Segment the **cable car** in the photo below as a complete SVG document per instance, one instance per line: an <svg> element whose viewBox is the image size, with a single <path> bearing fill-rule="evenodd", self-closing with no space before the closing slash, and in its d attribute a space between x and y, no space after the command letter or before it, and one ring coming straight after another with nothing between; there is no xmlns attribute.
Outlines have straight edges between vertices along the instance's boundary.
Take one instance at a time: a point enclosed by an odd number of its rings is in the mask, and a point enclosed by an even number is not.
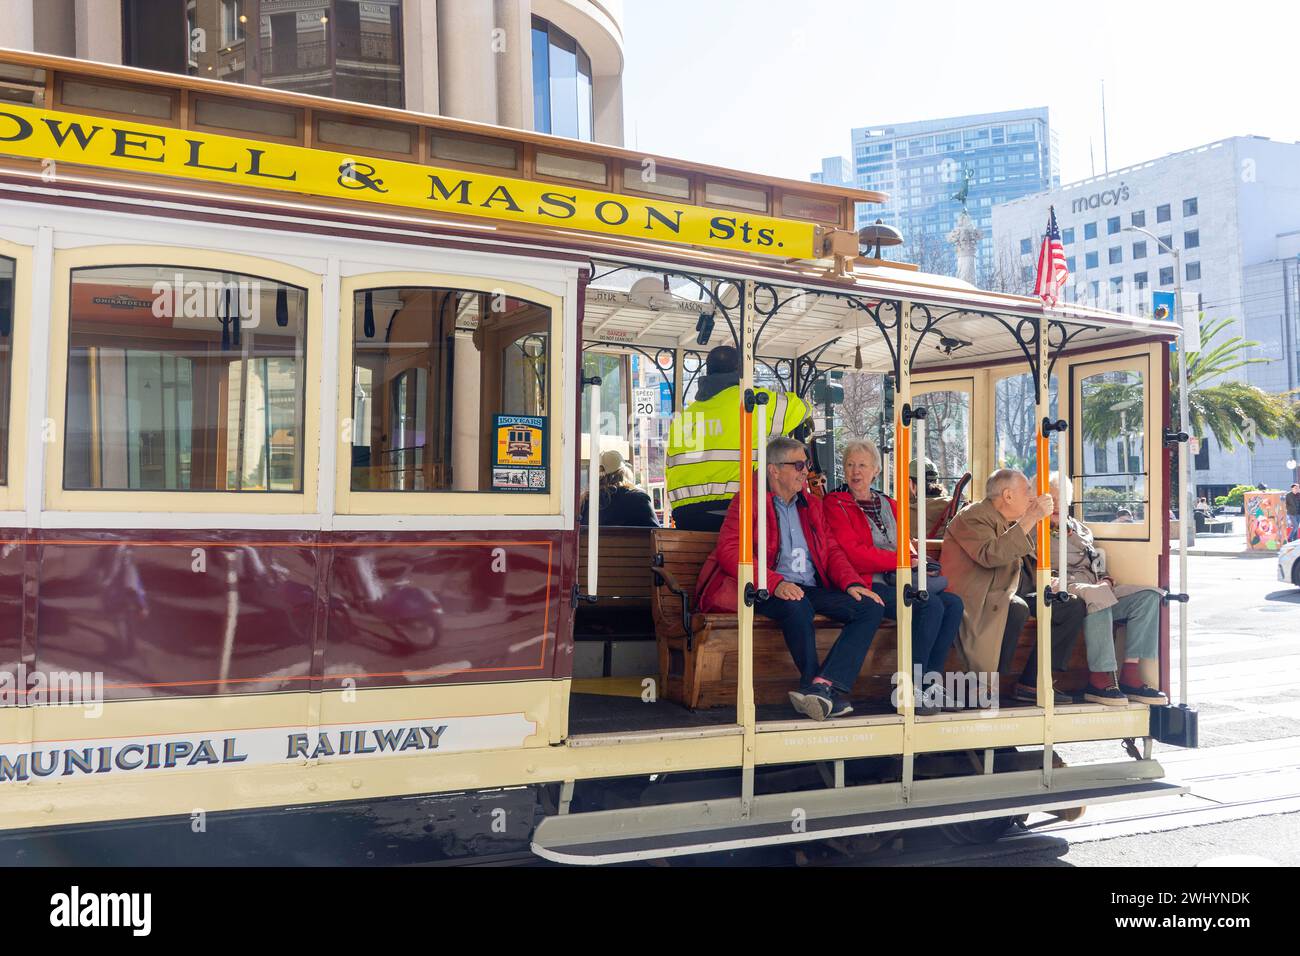
<svg viewBox="0 0 1300 956"><path fill-rule="evenodd" d="M35 54L0 52L0 291L7 320L0 335L0 536L0 858L10 862L455 862L540 858L582 864L628 861L942 824L963 840L995 836L1023 814L1181 792L1153 758L1152 741L1194 744L1185 690L1176 707L1021 704L927 718L889 685L910 653L910 611L877 635L855 692L860 713L825 724L795 718L779 704L793 667L745 600L730 618L698 612L692 576L712 541L677 529L578 527L581 494L597 493L599 453L617 446L672 515L662 484L665 418L620 415L636 387L667 385L679 413L697 389L706 347L733 342L742 353L741 394L763 383L821 401L822 441L833 444L846 371L879 373L885 392L871 409L892 447L885 481L906 502L910 446L970 473L975 497L995 465L1018 461L1045 487L1052 447L1117 576L1169 589L1169 325L1080 304L1059 310L859 253L853 208L885 196L656 157L651 178L638 152L436 117ZM1020 650L1048 646L1052 557L1039 536L1037 617ZM1101 765L1061 766L1061 744L1129 740L1132 756ZM1169 607L1164 606L1156 684L1170 691ZM1119 422L1117 437L1090 439L1089 422L1102 413ZM537 420L544 434L513 426L501 449L499 417ZM737 401L742 435L768 410Z"/></svg>

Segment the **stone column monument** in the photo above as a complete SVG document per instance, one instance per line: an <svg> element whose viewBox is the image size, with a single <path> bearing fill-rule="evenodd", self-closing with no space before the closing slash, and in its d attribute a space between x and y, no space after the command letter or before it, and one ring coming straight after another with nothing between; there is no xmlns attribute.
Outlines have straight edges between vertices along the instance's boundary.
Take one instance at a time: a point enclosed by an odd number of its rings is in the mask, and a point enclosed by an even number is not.
<svg viewBox="0 0 1300 956"><path fill-rule="evenodd" d="M971 218L967 210L967 200L970 184L975 172L969 168L965 171L963 186L952 198L961 203L961 209L954 229L950 231L946 238L955 247L957 268L956 277L975 286L977 279L976 261L978 246L983 237L982 231Z"/></svg>

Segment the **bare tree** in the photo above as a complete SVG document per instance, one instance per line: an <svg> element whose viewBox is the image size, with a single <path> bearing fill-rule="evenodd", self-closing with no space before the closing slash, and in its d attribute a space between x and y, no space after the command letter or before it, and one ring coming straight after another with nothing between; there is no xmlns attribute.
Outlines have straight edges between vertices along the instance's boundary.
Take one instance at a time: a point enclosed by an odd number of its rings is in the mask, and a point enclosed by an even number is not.
<svg viewBox="0 0 1300 956"><path fill-rule="evenodd" d="M1031 266L1010 240L1005 240L994 252L992 266L985 271L980 284L982 288L991 291L1022 295L1029 295L1033 293L1034 283ZM1026 266L1030 267L1030 272L1026 273Z"/></svg>

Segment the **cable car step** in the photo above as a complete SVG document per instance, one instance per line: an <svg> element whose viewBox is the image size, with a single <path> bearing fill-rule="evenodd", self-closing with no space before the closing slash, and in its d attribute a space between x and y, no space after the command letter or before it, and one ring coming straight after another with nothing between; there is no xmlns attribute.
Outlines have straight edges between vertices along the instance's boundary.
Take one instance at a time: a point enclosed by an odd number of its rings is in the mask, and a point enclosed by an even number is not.
<svg viewBox="0 0 1300 956"><path fill-rule="evenodd" d="M893 783L758 796L751 801L749 816L743 818L741 799L714 800L572 814L548 817L535 829L532 851L550 861L587 865L606 864L832 838L888 830L907 829L1150 797L1174 796L1188 791L1183 785L1161 781L1164 772L1155 760L1054 769L1051 788L1043 788L1041 772L1016 772L916 781L909 801L904 801L901 784Z"/></svg>

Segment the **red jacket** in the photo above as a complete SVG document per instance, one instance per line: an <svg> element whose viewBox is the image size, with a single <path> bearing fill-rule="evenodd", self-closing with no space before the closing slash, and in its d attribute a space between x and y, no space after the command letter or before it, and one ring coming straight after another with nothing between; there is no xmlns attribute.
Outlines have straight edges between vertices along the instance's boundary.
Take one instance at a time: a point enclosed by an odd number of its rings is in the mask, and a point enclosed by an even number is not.
<svg viewBox="0 0 1300 956"><path fill-rule="evenodd" d="M868 576L898 570L897 554L894 550L875 547L870 522L857 503L851 492L838 491L827 495L824 506L826 524L847 558L859 574ZM877 494L889 504L897 526L897 503L891 498L879 493Z"/></svg>
<svg viewBox="0 0 1300 956"><path fill-rule="evenodd" d="M739 525L739 495L731 501L714 550L704 562L697 582L696 599L697 609L707 612L734 612L737 608ZM802 530L808 545L813 566L823 586L844 590L855 584L865 586L863 576L855 571L826 525L822 501L802 491L799 496L799 513ZM780 541L778 521L770 492L766 503L768 590L772 592L784 577L775 570ZM754 546L757 550L757 517L755 513Z"/></svg>

